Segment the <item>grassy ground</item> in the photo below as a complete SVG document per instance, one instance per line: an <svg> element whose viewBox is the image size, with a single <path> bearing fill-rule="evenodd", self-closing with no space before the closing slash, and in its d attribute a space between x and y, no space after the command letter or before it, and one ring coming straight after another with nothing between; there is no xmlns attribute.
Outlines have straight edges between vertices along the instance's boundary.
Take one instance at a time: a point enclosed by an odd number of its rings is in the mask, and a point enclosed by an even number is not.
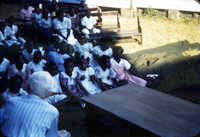
<svg viewBox="0 0 200 137"><path fill-rule="evenodd" d="M116 46L120 46L124 49L124 53L128 56L129 60L134 66L134 72L142 77L149 73L157 73L161 76L160 78L160 82L155 88L162 91L169 92L175 89L185 87L196 85L200 84L199 80L199 66L200 40L200 25L196 19L186 18L182 18L178 20L172 20L162 17L151 16L145 15L147 16L140 16L140 23L142 28L143 36L143 45L139 45L136 43L129 43L123 44L117 43L113 44ZM131 30L137 28L136 19L132 19L125 17L120 17L121 26L121 30ZM104 17L105 25L117 23L116 22L115 18L108 17Z"/></svg>

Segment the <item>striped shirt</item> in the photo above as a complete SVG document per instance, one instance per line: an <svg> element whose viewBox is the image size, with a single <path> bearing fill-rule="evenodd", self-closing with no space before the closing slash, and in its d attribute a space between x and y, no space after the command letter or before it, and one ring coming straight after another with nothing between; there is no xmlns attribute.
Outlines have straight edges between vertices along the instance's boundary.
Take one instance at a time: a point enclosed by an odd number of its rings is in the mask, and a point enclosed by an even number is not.
<svg viewBox="0 0 200 137"><path fill-rule="evenodd" d="M6 104L0 109L0 127L1 131L5 136L10 137L57 137L58 119L59 113L57 109L53 106L46 102L42 99L35 95L31 94L29 95L17 97L14 97L8 100Z"/></svg>

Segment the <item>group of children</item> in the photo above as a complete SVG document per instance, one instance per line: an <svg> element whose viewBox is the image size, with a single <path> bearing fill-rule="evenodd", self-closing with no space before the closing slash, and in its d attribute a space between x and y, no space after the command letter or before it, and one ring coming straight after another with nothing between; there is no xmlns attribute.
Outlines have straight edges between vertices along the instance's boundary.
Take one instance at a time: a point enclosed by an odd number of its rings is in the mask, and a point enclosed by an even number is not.
<svg viewBox="0 0 200 137"><path fill-rule="evenodd" d="M47 9L42 10L38 8L34 9L27 5L21 12L21 16L25 21L25 27L32 27L36 30L37 34L33 33L33 39L35 35L43 35L42 40L43 41L50 44L42 45L36 44L34 40L27 40L27 42L21 37L17 35L18 28L11 19L9 20L3 31L0 31L0 89L2 97L5 101L11 97L15 96L28 94L28 88L26 83L29 76L31 73L39 71L48 71L54 78L54 88L55 95L51 96L46 99L49 103L54 104L68 97L74 98L81 102L80 97L84 96L97 94L107 90L113 88L129 83L138 85L143 87L147 85L147 81L130 73L131 65L124 57L122 48L118 47L111 47L103 45L98 45L98 42L89 39L89 33L100 33L99 29L95 28L96 20L86 12L85 16L80 16L77 8L71 8L70 11L64 14L63 10L56 9L53 12ZM56 16L52 15L56 12Z"/></svg>

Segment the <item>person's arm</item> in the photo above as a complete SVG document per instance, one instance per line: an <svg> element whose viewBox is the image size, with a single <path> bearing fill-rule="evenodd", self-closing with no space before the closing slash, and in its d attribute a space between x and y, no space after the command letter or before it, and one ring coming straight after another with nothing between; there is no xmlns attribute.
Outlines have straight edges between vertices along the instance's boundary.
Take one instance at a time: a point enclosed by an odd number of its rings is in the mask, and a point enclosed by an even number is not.
<svg viewBox="0 0 200 137"><path fill-rule="evenodd" d="M47 130L46 134L46 137L57 137L58 135L58 117L57 115L53 121L52 120L51 127Z"/></svg>
<svg viewBox="0 0 200 137"><path fill-rule="evenodd" d="M4 117L4 109L1 105L2 108L0 108L0 125L2 125L2 124L4 120L3 115ZM1 127L2 126L0 126L0 127Z"/></svg>

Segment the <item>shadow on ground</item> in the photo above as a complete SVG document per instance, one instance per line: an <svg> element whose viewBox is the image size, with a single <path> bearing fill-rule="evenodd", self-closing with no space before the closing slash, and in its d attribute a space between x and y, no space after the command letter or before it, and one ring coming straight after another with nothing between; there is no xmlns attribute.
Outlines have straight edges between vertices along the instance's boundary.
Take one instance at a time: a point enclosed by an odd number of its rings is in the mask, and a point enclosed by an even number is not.
<svg viewBox="0 0 200 137"><path fill-rule="evenodd" d="M180 41L178 42L169 44L156 48L142 51L132 54L128 54L129 61L133 64L133 68L134 68L133 72L142 77L149 73L155 73L160 75L160 81L156 86L155 84L153 88L170 93L176 94L175 93L176 89L185 89L185 91L189 92L189 89L198 88L200 89L200 55L190 56L184 56L183 52L188 51L194 51L199 52L200 48L200 43L194 43L192 44L187 41ZM200 93L198 93L199 95L199 100L200 98Z"/></svg>

